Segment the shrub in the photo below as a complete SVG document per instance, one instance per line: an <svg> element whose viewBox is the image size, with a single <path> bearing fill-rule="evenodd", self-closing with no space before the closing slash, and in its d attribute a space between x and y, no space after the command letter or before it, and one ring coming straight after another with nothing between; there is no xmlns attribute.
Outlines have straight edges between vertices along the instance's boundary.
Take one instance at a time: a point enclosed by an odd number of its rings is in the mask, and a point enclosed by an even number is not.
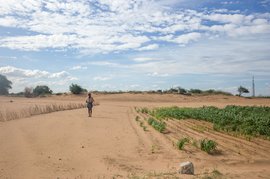
<svg viewBox="0 0 270 179"><path fill-rule="evenodd" d="M215 141L206 139L204 139L200 142L200 146L201 150L206 152L210 154L211 153L212 153L216 150L217 144Z"/></svg>
<svg viewBox="0 0 270 179"><path fill-rule="evenodd" d="M69 88L71 92L71 93L76 94L80 94L86 90L84 89L80 86L76 84L71 84Z"/></svg>
<svg viewBox="0 0 270 179"><path fill-rule="evenodd" d="M148 113L150 112L148 108L144 107L141 109L141 113L149 114Z"/></svg>
<svg viewBox="0 0 270 179"><path fill-rule="evenodd" d="M192 93L197 94L201 94L203 91L199 89L190 89L189 92Z"/></svg>
<svg viewBox="0 0 270 179"><path fill-rule="evenodd" d="M24 92L24 96L28 98L31 97L33 97L33 88L31 87L25 87Z"/></svg>
<svg viewBox="0 0 270 179"><path fill-rule="evenodd" d="M165 130L166 126L165 122L158 121L153 118L149 118L148 120L148 124L150 125L155 129L161 133Z"/></svg>
<svg viewBox="0 0 270 179"><path fill-rule="evenodd" d="M36 86L33 91L34 95L38 96L48 94L52 94L52 90L50 90L50 88L48 86L44 85L40 86Z"/></svg>
<svg viewBox="0 0 270 179"><path fill-rule="evenodd" d="M176 145L178 146L176 147L180 150L183 150L184 148L185 143L189 142L189 139L187 138L181 138L183 139L179 139Z"/></svg>

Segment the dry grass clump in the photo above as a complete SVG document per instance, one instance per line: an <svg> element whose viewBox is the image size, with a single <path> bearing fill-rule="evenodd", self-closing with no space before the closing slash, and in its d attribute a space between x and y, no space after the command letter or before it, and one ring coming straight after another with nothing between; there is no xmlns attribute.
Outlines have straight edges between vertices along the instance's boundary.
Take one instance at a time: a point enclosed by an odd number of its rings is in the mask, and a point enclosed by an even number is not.
<svg viewBox="0 0 270 179"><path fill-rule="evenodd" d="M0 111L0 121L8 121L17 119L22 118L24 118L36 115L45 114L60 111L76 109L83 108L85 107L85 105L81 103L71 103L67 104L59 104L41 105L36 105L32 107L27 108L17 112L15 111L6 111L5 113Z"/></svg>

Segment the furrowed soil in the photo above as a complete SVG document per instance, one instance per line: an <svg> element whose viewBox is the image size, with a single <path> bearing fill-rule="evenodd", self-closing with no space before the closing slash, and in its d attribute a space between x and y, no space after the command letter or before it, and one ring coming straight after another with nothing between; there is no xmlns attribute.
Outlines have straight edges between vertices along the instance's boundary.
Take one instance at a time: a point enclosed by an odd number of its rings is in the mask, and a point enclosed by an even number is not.
<svg viewBox="0 0 270 179"><path fill-rule="evenodd" d="M93 96L97 104L93 110L93 117L88 117L86 108L54 112L8 121L0 122L0 178L112 178L244 178L270 178L270 141L259 138L249 138L231 135L225 133L214 131L211 123L192 119L182 120L166 120L167 128L165 134L161 134L148 125L146 119L147 115L136 112L135 108L146 107L150 108L169 106L191 107L212 106L223 107L227 105L258 106L270 106L270 99L250 99L231 96L216 95L212 96L191 96L147 94L94 94ZM19 113L23 110L36 105L48 105L53 104L58 105L74 103L84 103L86 96L64 95L41 98L0 97L0 114L9 111ZM187 144L183 150L178 150L175 146L176 141L184 136L197 141L206 138L214 140L218 143L218 153L210 155L200 150L195 142ZM178 173L179 163L191 160L195 167L195 175L183 175ZM134 119L139 116L138 122Z"/></svg>

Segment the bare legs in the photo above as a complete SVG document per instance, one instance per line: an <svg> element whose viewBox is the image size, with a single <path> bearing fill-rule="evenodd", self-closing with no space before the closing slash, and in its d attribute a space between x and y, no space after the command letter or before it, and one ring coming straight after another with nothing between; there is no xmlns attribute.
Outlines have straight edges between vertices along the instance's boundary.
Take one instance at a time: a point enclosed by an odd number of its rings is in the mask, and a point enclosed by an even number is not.
<svg viewBox="0 0 270 179"><path fill-rule="evenodd" d="M92 117L92 108L88 108L88 117Z"/></svg>

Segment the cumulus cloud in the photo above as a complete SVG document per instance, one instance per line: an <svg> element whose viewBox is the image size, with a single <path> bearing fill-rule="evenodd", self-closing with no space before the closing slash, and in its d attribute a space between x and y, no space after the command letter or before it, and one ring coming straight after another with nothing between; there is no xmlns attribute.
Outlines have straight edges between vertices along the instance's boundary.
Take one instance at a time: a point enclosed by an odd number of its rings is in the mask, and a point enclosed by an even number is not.
<svg viewBox="0 0 270 179"><path fill-rule="evenodd" d="M37 78L54 79L65 79L63 78L71 79L75 79L75 78L71 76L68 72L64 71L56 72L57 73L52 73L47 71L37 70L38 69L33 70L18 68L11 66L2 66L4 67L0 67L0 73L11 77L29 78L34 78L39 79Z"/></svg>
<svg viewBox="0 0 270 179"><path fill-rule="evenodd" d="M53 73L47 71L37 70L38 69L33 70L18 68L11 66L2 66L4 67L0 67L0 73L6 76L13 81L14 81L14 84L18 86L23 85L28 85L41 84L38 82L43 81L45 85L46 84L56 84L60 85L64 83L67 83L74 80L77 80L77 78L70 75L68 72L64 71L57 72Z"/></svg>
<svg viewBox="0 0 270 179"><path fill-rule="evenodd" d="M194 41L198 40L201 36L201 34L196 32L191 32L193 33L189 33L187 34L181 35L177 37L173 40L171 41L181 44L186 44L190 42L190 41Z"/></svg>
<svg viewBox="0 0 270 179"><path fill-rule="evenodd" d="M71 1L62 0L56 1L48 0L44 1L28 0L10 0L0 2L0 26L5 27L11 27L24 32L24 35L20 34L1 36L0 43L0 47L23 50L24 51L37 51L43 49L75 49L83 54L120 52L131 50L145 51L154 50L160 48L160 41L165 41L171 43L186 44L197 41L205 34L209 36L226 35L237 37L258 34L270 33L269 28L269 15L260 13L246 14L242 14L237 11L233 13L224 9L209 11L200 11L185 9L178 11L174 10L173 6L179 2L174 0L171 2L147 0L141 0L131 1L123 0L113 1L109 0ZM228 5L235 1L226 1Z"/></svg>

